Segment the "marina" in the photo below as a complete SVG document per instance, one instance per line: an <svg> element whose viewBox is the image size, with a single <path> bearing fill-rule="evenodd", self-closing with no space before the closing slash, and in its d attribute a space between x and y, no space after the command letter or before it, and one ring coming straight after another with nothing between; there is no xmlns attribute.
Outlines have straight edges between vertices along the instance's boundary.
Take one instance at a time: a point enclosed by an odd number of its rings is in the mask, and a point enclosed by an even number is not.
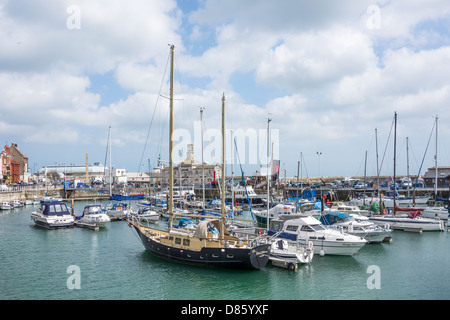
<svg viewBox="0 0 450 320"><path fill-rule="evenodd" d="M167 261L153 256L146 251L133 228L125 221L108 222L105 228L95 231L82 228L69 228L50 230L36 226L29 216L35 208L25 206L0 213L0 270L2 270L0 300L40 299L45 300L73 299L88 300L101 299L178 300L289 300L312 299L316 300L341 299L408 300L412 299L429 300L446 300L450 298L450 288L446 271L450 261L448 250L450 244L449 231L413 233L393 230L393 241L366 245L355 255L349 256L316 255L310 264L299 264L294 272L268 264L263 269L254 271L196 267ZM69 289L67 284L72 274L68 272L70 266L78 266L80 270L80 289ZM375 274L371 272L373 266L379 267L379 290L368 285ZM75 214L81 213L85 206L93 202L75 201ZM137 209L136 200L131 200L131 206ZM165 219L161 219L160 225L168 224ZM109 201L100 201L103 206L108 205Z"/></svg>

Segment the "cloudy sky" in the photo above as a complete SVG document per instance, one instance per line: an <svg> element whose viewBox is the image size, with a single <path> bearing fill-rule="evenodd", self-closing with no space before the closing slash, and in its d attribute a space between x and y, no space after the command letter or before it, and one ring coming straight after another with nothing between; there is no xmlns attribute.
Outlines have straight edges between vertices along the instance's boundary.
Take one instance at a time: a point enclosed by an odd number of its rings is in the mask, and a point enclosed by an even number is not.
<svg viewBox="0 0 450 320"><path fill-rule="evenodd" d="M133 171L144 171L158 159L168 160L168 100L168 70L169 44L175 45L175 102L176 156L184 159L187 141L195 142L196 159L201 160L199 131L200 107L204 108L205 161L219 161L220 152L217 147L217 132L220 128L222 94L226 97L226 126L242 138L246 133L248 144L238 149L240 161L249 175L266 163L266 120L270 117L275 156L290 177L296 175L298 162L303 155L303 176L363 176L366 150L368 175L376 175L376 136L382 174L391 175L393 171L393 113L398 112L397 149L397 173L406 174L406 137L409 142L410 173L417 174L424 158L422 172L434 165L435 141L433 137L425 154L436 116L439 116L439 165L450 165L449 138L450 100L450 7L447 0L418 1L404 0L379 1L353 0L330 1L274 0L124 0L0 0L0 137L3 144L16 143L29 158L30 169L57 164L84 164L87 151L90 162L105 163L108 129L111 125L113 166Z"/></svg>

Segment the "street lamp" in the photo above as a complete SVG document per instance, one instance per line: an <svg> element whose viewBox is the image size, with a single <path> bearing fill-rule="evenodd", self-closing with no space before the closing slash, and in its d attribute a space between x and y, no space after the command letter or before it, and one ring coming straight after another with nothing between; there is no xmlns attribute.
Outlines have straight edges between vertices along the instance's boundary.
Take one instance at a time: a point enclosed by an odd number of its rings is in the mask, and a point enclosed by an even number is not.
<svg viewBox="0 0 450 320"><path fill-rule="evenodd" d="M319 168L318 172L319 178L320 176L320 157L322 154L322 152L316 152L316 153L318 156L318 170Z"/></svg>

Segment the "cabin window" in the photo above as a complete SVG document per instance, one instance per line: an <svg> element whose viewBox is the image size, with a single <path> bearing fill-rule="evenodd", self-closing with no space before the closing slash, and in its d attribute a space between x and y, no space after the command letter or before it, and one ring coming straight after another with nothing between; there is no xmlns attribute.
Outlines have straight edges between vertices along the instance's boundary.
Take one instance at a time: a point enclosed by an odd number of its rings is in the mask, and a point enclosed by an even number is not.
<svg viewBox="0 0 450 320"><path fill-rule="evenodd" d="M189 246L190 244L190 239L183 239L183 246Z"/></svg>
<svg viewBox="0 0 450 320"><path fill-rule="evenodd" d="M169 241L173 241L174 237L173 239L173 236L169 236Z"/></svg>
<svg viewBox="0 0 450 320"><path fill-rule="evenodd" d="M61 205L57 205L53 206L55 207L55 212L62 212L62 210Z"/></svg>
<svg viewBox="0 0 450 320"><path fill-rule="evenodd" d="M181 243L181 238L175 238L175 244L176 244L180 245Z"/></svg>
<svg viewBox="0 0 450 320"><path fill-rule="evenodd" d="M314 231L311 227L307 225L303 225L301 229L301 231L308 232L314 232Z"/></svg>
<svg viewBox="0 0 450 320"><path fill-rule="evenodd" d="M298 230L298 226L294 225L289 225L286 227L286 231L296 232Z"/></svg>

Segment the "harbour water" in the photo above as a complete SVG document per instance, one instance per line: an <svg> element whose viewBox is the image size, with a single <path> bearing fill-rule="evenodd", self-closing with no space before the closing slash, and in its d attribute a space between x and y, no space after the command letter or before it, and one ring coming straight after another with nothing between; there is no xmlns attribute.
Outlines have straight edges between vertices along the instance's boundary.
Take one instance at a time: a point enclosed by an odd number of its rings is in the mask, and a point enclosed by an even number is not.
<svg viewBox="0 0 450 320"><path fill-rule="evenodd" d="M25 207L8 211L0 211L0 300L95 300L99 299L122 300L267 300L326 300L330 299L371 300L450 300L450 240L448 232L425 232L421 234L394 231L392 243L365 245L356 256L348 257L327 256L321 257L316 254L310 266L301 266L294 272L268 265L264 269L257 271L244 271L213 269L186 266L156 258L147 253L134 231L126 221L109 222L105 230L96 231L78 228L55 230L48 230L36 227L30 217L30 212L37 207ZM79 268L79 288L71 288L72 266ZM75 210L79 213L87 202L75 202Z"/></svg>

